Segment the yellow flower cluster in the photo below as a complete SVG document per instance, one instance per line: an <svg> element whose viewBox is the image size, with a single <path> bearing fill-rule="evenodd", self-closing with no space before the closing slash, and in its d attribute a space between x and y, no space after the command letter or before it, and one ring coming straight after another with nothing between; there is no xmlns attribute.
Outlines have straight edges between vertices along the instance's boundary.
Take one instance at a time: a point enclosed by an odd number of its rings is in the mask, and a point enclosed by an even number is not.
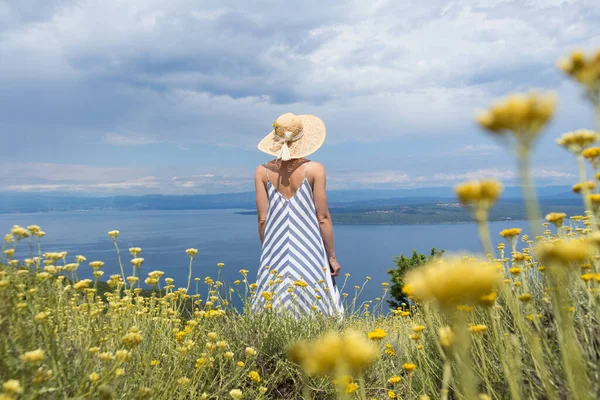
<svg viewBox="0 0 600 400"><path fill-rule="evenodd" d="M589 148L586 148L586 149L582 151L582 156L590 162L590 163L593 167L595 171L597 171L600 165L600 147L593 147Z"/></svg>
<svg viewBox="0 0 600 400"><path fill-rule="evenodd" d="M523 231L519 228L508 228L510 229L505 229L499 232L500 236L501 236L506 239L510 239L518 237L521 233Z"/></svg>
<svg viewBox="0 0 600 400"><path fill-rule="evenodd" d="M553 224L558 228L562 226L566 217L566 213L561 213L553 212L546 215L545 220Z"/></svg>
<svg viewBox="0 0 600 400"><path fill-rule="evenodd" d="M596 142L600 139L600 135L596 132L588 130L583 129L563 134L556 142L561 146L570 151L576 154L580 154L589 146ZM592 155L589 152L588 155Z"/></svg>
<svg viewBox="0 0 600 400"><path fill-rule="evenodd" d="M581 182L577 183L572 186L572 191L575 193L579 194L583 191L584 187L583 185L585 185L585 190L586 188L588 192L596 188L597 187L597 183L593 181L587 181L582 184Z"/></svg>
<svg viewBox="0 0 600 400"><path fill-rule="evenodd" d="M486 220L488 211L496 202L503 190L502 184L496 180L477 180L455 185L455 192L461 203L471 208L475 218L478 221Z"/></svg>
<svg viewBox="0 0 600 400"><path fill-rule="evenodd" d="M373 331L368 333L368 339L373 340L380 340L386 337L387 334L386 333L383 329L379 328L377 328Z"/></svg>
<svg viewBox="0 0 600 400"><path fill-rule="evenodd" d="M377 349L364 336L357 332L353 331L349 331L342 334L335 332L330 332L320 339L312 342L301 341L294 344L289 350L288 355L291 360L301 366L309 375L320 374L326 374L334 377L341 371L345 371L352 374L360 371L367 367L377 359Z"/></svg>
<svg viewBox="0 0 600 400"><path fill-rule="evenodd" d="M190 258L194 258L198 254L198 250L194 248L190 248L186 250L186 252Z"/></svg>
<svg viewBox="0 0 600 400"><path fill-rule="evenodd" d="M456 256L430 262L424 266L408 272L405 277L406 284L402 290L405 294L421 301L434 301L443 307L452 307L458 304L487 304L487 302L481 302L481 298L497 290L501 283L503 277L496 266L486 262L474 259L468 259Z"/></svg>
<svg viewBox="0 0 600 400"><path fill-rule="evenodd" d="M546 264L552 264L579 263L583 263L590 259L595 253L594 247L587 239L575 239L571 240L559 240L552 242L544 242L539 244L536 248L536 254L541 261Z"/></svg>
<svg viewBox="0 0 600 400"><path fill-rule="evenodd" d="M556 106L556 96L552 93L539 94L534 92L524 94L513 94L495 104L488 110L479 113L476 118L478 123L487 130L495 134L502 134L508 132L512 132L517 139L523 144L528 145L536 137L539 132L552 117Z"/></svg>
<svg viewBox="0 0 600 400"><path fill-rule="evenodd" d="M472 333L476 333L480 334L485 332L489 329L488 328L486 325L480 324L476 324L478 325L471 325L468 327L468 331Z"/></svg>
<svg viewBox="0 0 600 400"><path fill-rule="evenodd" d="M570 76L580 83L592 89L599 90L598 86L600 85L600 50L590 57L586 57L584 53L578 50L574 52L569 56L558 61L558 66L562 71Z"/></svg>

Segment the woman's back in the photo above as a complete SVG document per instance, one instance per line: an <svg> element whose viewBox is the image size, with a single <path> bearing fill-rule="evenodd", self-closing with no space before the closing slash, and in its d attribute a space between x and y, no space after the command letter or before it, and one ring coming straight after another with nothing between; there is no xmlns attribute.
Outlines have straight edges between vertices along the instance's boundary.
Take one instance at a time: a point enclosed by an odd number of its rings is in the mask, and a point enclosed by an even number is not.
<svg viewBox="0 0 600 400"><path fill-rule="evenodd" d="M265 177L277 190L284 198L291 199L306 179L311 187L312 188L313 175L308 170L309 161L303 158L304 159L295 159L285 163L279 160L274 160L265 164Z"/></svg>

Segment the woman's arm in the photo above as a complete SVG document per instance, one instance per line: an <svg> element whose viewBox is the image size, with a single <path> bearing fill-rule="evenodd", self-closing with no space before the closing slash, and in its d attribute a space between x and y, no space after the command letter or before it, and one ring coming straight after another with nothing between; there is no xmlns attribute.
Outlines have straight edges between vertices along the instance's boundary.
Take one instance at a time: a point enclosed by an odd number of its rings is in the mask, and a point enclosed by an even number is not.
<svg viewBox="0 0 600 400"><path fill-rule="evenodd" d="M258 220L258 227L259 237L262 245L264 241L264 237L266 224L266 220L268 208L268 197L265 185L262 178L265 166L259 165L255 172L255 182L256 200L256 204Z"/></svg>
<svg viewBox="0 0 600 400"><path fill-rule="evenodd" d="M332 274L333 276L337 276L340 270L340 266L336 259L334 245L334 240L332 222L327 203L326 190L326 176L324 167L320 164L315 162L310 162L311 170L314 174L313 189L313 193L317 216L319 223L320 229Z"/></svg>

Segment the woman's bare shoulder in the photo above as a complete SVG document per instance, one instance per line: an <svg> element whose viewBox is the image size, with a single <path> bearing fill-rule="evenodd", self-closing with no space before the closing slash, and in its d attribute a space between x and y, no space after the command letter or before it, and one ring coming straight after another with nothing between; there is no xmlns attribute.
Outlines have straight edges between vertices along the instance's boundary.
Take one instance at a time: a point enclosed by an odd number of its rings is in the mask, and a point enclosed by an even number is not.
<svg viewBox="0 0 600 400"><path fill-rule="evenodd" d="M260 176L264 175L264 171L266 167L266 165L265 164L261 164L257 166L255 170L255 175L256 177L260 177Z"/></svg>
<svg viewBox="0 0 600 400"><path fill-rule="evenodd" d="M325 172L325 168L321 163L314 161L310 161L309 168L310 171L315 174L324 174Z"/></svg>

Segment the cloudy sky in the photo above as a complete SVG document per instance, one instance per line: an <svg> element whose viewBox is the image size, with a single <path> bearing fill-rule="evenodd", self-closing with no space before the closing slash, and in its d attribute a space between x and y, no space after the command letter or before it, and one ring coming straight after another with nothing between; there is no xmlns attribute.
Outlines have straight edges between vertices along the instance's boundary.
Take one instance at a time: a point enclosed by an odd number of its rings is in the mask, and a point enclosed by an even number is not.
<svg viewBox="0 0 600 400"><path fill-rule="evenodd" d="M564 78L555 68L556 59L577 48L591 51L600 45L600 11L595 0L476 1L358 0L354 1L190 0L0 0L0 183L3 191L48 191L106 194L177 193L211 193L253 190L252 177L255 166L270 159L256 150L256 144L270 129L273 119L285 112L317 114L327 123L327 144L311 157L327 166L329 188L397 188L449 185L475 177L498 177L508 184L515 183L515 161L503 146L478 129L473 122L473 113L510 92L534 88L557 91L560 97L559 113L536 148L535 174L538 184L572 184L575 171L573 160L552 142L564 131L593 127L592 109L582 100L579 88Z"/></svg>

